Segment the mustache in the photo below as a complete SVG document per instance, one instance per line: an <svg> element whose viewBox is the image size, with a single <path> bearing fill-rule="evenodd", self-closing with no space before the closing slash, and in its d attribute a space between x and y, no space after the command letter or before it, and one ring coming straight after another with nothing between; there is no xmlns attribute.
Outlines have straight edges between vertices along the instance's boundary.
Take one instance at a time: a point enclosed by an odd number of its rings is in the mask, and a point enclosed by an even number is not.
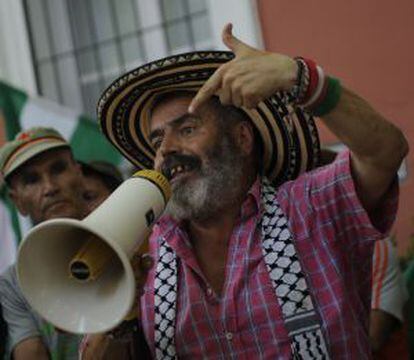
<svg viewBox="0 0 414 360"><path fill-rule="evenodd" d="M180 165L188 167L189 169L193 169L201 167L201 159L196 156L180 154L172 154L166 156L163 163L161 167L161 171L164 176L169 180L171 179L171 170L175 167Z"/></svg>

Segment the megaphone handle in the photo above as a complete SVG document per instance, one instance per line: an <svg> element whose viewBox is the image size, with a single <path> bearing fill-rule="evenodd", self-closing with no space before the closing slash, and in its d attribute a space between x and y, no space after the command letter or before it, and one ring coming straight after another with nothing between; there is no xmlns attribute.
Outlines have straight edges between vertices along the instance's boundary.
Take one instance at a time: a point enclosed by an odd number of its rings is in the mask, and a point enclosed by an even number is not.
<svg viewBox="0 0 414 360"><path fill-rule="evenodd" d="M115 328L109 331L107 334L111 339L122 339L131 334L134 332L136 332L141 328L140 324L139 319L135 317L134 319L130 320L125 320Z"/></svg>
<svg viewBox="0 0 414 360"><path fill-rule="evenodd" d="M120 324L117 328L113 330L108 333L108 337L113 341L122 341L123 346L128 346L129 358L132 359L152 359L150 351L144 335L140 321L136 318L129 321L125 321Z"/></svg>
<svg viewBox="0 0 414 360"><path fill-rule="evenodd" d="M125 319L119 326L109 332L108 336L115 341L118 339L122 341L128 348L131 359L152 359L150 351L145 339L139 318L139 303L135 303ZM152 258L148 256L141 256L148 252L148 240L147 238L135 253L131 260L131 264L134 270L134 274L138 289L145 283L148 272L153 264ZM142 292L136 294L136 298L140 299Z"/></svg>
<svg viewBox="0 0 414 360"><path fill-rule="evenodd" d="M146 239L139 249L135 253L130 262L134 272L135 281L137 290L135 296L137 298L129 312L124 319L124 321L129 321L139 317L139 301L143 293L143 287L145 283L147 278L148 272L151 268L153 264L153 260L147 253L149 247L148 244L148 239Z"/></svg>
<svg viewBox="0 0 414 360"><path fill-rule="evenodd" d="M131 359L143 359L148 360L152 359L151 353L149 347L147 343L140 323L139 324L137 330L132 333L133 339L133 352L131 355Z"/></svg>

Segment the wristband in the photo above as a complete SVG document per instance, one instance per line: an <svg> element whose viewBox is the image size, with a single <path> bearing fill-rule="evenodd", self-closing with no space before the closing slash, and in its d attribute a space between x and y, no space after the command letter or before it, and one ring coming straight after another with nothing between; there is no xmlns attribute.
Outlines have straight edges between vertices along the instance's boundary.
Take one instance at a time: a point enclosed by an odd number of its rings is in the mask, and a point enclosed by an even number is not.
<svg viewBox="0 0 414 360"><path fill-rule="evenodd" d="M327 77L326 80L327 85L326 88L326 92L324 96L320 100L315 103L315 106L311 106L309 109L314 116L320 117L327 114L333 110L337 105L339 101L342 92L342 88L339 80L335 78L331 77Z"/></svg>
<svg viewBox="0 0 414 360"><path fill-rule="evenodd" d="M295 58L296 63L298 67L296 82L291 91L291 93L293 97L295 102L300 103L307 89L307 84L305 83L309 82L309 77L308 70L305 63L303 62L301 58Z"/></svg>

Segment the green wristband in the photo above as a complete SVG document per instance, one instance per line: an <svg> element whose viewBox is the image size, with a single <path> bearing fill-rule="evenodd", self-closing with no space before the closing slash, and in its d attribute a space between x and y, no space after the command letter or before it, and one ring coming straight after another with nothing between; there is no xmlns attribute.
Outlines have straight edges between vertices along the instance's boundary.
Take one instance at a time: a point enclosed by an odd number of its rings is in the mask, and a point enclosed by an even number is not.
<svg viewBox="0 0 414 360"><path fill-rule="evenodd" d="M311 111L314 116L320 117L327 114L333 110L337 105L339 101L342 92L342 88L339 80L332 77L328 77L327 80L328 84L327 85L327 91L325 96L319 104L314 108Z"/></svg>

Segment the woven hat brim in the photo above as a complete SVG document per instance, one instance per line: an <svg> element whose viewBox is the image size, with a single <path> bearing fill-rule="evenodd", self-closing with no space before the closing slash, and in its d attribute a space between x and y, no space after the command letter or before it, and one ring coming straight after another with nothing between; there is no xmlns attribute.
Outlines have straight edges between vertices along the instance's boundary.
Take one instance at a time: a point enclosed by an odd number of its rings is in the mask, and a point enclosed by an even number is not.
<svg viewBox="0 0 414 360"><path fill-rule="evenodd" d="M233 58L233 53L221 51L210 51L208 52L195 52L171 56L142 66L126 74L114 82L105 90L98 103L98 116L103 132L125 157L140 169L152 168L155 154L149 139L149 116L154 98L161 93L182 90L197 91L214 72L219 66ZM301 173L316 166L319 156L319 139L313 117L292 105L288 94L280 93L262 102L255 108L250 110L242 108L258 131L264 146L264 172L267 177L278 184L296 177Z"/></svg>

